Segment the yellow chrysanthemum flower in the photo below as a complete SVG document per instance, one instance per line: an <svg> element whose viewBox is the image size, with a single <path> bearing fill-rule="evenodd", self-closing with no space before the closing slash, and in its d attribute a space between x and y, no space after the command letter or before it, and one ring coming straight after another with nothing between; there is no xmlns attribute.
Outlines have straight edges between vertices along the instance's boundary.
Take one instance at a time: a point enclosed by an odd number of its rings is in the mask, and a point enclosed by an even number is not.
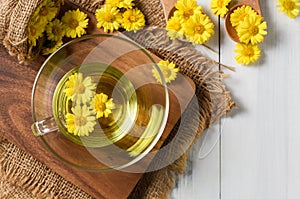
<svg viewBox="0 0 300 199"><path fill-rule="evenodd" d="M285 12L288 17L293 18L294 18L299 15L299 12L300 4L299 0L277 0L278 3L277 6L279 8L279 12Z"/></svg>
<svg viewBox="0 0 300 199"><path fill-rule="evenodd" d="M132 8L134 5L133 0L106 0L106 2L104 3L111 5L113 7L123 8L128 9L132 9Z"/></svg>
<svg viewBox="0 0 300 199"><path fill-rule="evenodd" d="M175 16L174 16L170 18L167 23L166 30L168 31L167 33L169 37L173 40L177 38L178 38L182 39L184 35L184 30L183 32L182 24L179 18Z"/></svg>
<svg viewBox="0 0 300 199"><path fill-rule="evenodd" d="M90 108L85 105L82 106L78 104L76 106L71 109L72 113L67 113L66 116L66 127L69 133L73 134L77 136L87 136L94 131L94 128L96 124L96 119L93 111L89 109Z"/></svg>
<svg viewBox="0 0 300 199"><path fill-rule="evenodd" d="M179 68L176 68L176 65L172 62L167 61L169 60L163 61L165 60L161 60L157 65L158 65L163 75L166 82L166 83L170 83L171 81L175 80L177 76L177 72L179 72ZM159 73L155 67L153 67L152 72L154 77L156 78L157 82L162 83L162 81L160 77Z"/></svg>
<svg viewBox="0 0 300 199"><path fill-rule="evenodd" d="M212 0L210 4L210 8L211 8L213 13L216 15L223 17L225 16L228 11L227 5L232 1L230 0Z"/></svg>
<svg viewBox="0 0 300 199"><path fill-rule="evenodd" d="M122 23L122 15L121 15L116 7L112 7L112 6L108 4L106 5L100 9L96 10L96 14L95 15L98 22L97 25L98 29L99 28L103 27L105 32L109 32L107 31L113 32L114 30L118 30Z"/></svg>
<svg viewBox="0 0 300 199"><path fill-rule="evenodd" d="M237 31L240 41L247 44L250 42L253 44L256 44L264 41L264 35L267 35L267 31L266 30L267 26L266 22L263 22L263 18L261 16L257 15L249 15L244 18L244 22L240 24L237 28Z"/></svg>
<svg viewBox="0 0 300 199"><path fill-rule="evenodd" d="M40 21L40 23L32 22L31 20L28 24L28 28L27 26L28 32L28 40L30 45L32 46L36 46L37 43L36 42L38 39L39 38L42 36L45 29L44 23L43 25Z"/></svg>
<svg viewBox="0 0 300 199"><path fill-rule="evenodd" d="M192 17L183 25L184 31L188 39L195 44L202 44L209 40L210 38L214 33L214 25L211 21L207 15L201 14L196 14Z"/></svg>
<svg viewBox="0 0 300 199"><path fill-rule="evenodd" d="M188 20L190 17L197 13L202 13L202 7L197 5L197 1L195 0L178 0L175 6L177 10L174 12L174 16L175 16L179 18L184 21Z"/></svg>
<svg viewBox="0 0 300 199"><path fill-rule="evenodd" d="M92 107L94 108L96 113L96 117L99 118L105 117L106 118L112 113L112 109L116 108L115 107L115 104L113 102L113 98L108 99L108 96L106 94L102 93L98 94L96 94L94 98L92 103Z"/></svg>
<svg viewBox="0 0 300 199"><path fill-rule="evenodd" d="M233 11L233 12L230 16L230 20L233 27L239 26L244 20L245 17L251 15L259 15L251 8L253 7L242 5L244 6L239 7Z"/></svg>
<svg viewBox="0 0 300 199"><path fill-rule="evenodd" d="M251 62L255 62L260 56L261 51L260 50L258 46L259 45L253 45L249 43L250 44L244 44L238 43L234 51L237 55L235 56L236 62L240 64L247 65L251 63Z"/></svg>
<svg viewBox="0 0 300 199"><path fill-rule="evenodd" d="M47 25L46 30L48 40L54 41L58 41L62 39L65 34L65 31L63 23L60 20L56 19L55 20L51 22Z"/></svg>
<svg viewBox="0 0 300 199"><path fill-rule="evenodd" d="M81 73L76 73L72 75L71 75L66 83L65 82L66 88L64 89L64 93L65 91L67 97L71 99L73 101L77 103L77 104L90 102L91 98L93 97L95 93L94 91L96 88L96 84L92 83L92 79L89 76L83 79L83 74Z"/></svg>
<svg viewBox="0 0 300 199"><path fill-rule="evenodd" d="M129 9L123 13L123 22L122 24L123 28L127 31L133 31L135 32L141 28L145 26L145 19L143 14L140 10L136 9Z"/></svg>
<svg viewBox="0 0 300 199"><path fill-rule="evenodd" d="M80 37L86 33L85 28L87 28L88 24L87 14L86 14L78 9L76 10L70 10L66 12L62 18L62 21L64 25L65 29L65 36L73 38Z"/></svg>
<svg viewBox="0 0 300 199"><path fill-rule="evenodd" d="M44 0L37 8L32 17L32 18L35 22L39 22L47 24L47 23L53 19L54 19L58 12L58 8L57 8L52 0Z"/></svg>
<svg viewBox="0 0 300 199"><path fill-rule="evenodd" d="M47 55L52 53L56 51L60 46L62 46L63 43L62 40L58 40L60 41L53 41L54 44L50 47L46 48L45 47L42 51L43 55Z"/></svg>

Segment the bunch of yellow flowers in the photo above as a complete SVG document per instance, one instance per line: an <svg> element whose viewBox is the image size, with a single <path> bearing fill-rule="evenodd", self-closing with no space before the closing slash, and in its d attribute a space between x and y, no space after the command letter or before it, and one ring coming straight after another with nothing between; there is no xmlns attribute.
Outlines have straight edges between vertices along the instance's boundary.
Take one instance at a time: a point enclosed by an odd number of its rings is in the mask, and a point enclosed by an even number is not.
<svg viewBox="0 0 300 199"><path fill-rule="evenodd" d="M250 64L251 62L255 62L259 58L261 53L259 48L257 44L264 41L264 36L267 35L267 25L262 16L258 15L258 13L251 8L253 7L243 5L243 6L236 8L230 16L230 21L233 27L235 27L238 36L241 43L236 44L235 52L238 54L235 57L236 61L241 64L246 65Z"/></svg>
<svg viewBox="0 0 300 199"><path fill-rule="evenodd" d="M59 10L59 5L51 0L45 0L39 5L31 17L29 21L27 29L28 29L28 37L29 45L34 46L36 46L39 38L42 37L48 23L55 18Z"/></svg>
<svg viewBox="0 0 300 199"><path fill-rule="evenodd" d="M178 0L175 6L176 9L172 17L168 21L166 28L168 36L173 40L177 38L182 39L186 39L195 44L202 44L208 41L214 33L214 25L208 16L203 12L202 7L197 5L197 0Z"/></svg>
<svg viewBox="0 0 300 199"><path fill-rule="evenodd" d="M85 32L85 28L87 27L88 23L87 15L79 10L70 10L65 12L61 20L57 19L56 16L58 15L60 4L58 1L46 0L39 5L33 14L29 21L28 26L28 42L31 47L36 47L39 41L43 41L43 37L45 41L42 48L42 52L45 56L52 53L63 44L62 40L64 36L72 38L80 37L87 32Z"/></svg>
<svg viewBox="0 0 300 199"><path fill-rule="evenodd" d="M95 14L98 24L97 22L97 27L100 28L104 28L105 33L106 32L113 32L114 30L118 30L119 28L123 28L127 31L133 31L135 32L145 26L145 18L142 12L138 9L133 6L135 5L133 1L134 0L106 0L105 4L101 9L97 9Z"/></svg>
<svg viewBox="0 0 300 199"><path fill-rule="evenodd" d="M300 5L300 1L298 0L277 0L278 3L277 6L279 10L279 12L285 12L288 17L292 18L296 18L299 14L300 10L299 11Z"/></svg>

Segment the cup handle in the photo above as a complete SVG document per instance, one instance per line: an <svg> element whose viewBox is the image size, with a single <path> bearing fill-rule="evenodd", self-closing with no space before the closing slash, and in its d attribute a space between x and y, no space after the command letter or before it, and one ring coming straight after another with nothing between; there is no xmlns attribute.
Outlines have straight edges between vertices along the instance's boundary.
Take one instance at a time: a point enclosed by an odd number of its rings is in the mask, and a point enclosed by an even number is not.
<svg viewBox="0 0 300 199"><path fill-rule="evenodd" d="M49 133L54 132L58 130L58 128L55 121L54 117L49 117L45 119L44 120L38 121L32 124L31 128L34 135L35 136L41 136Z"/></svg>

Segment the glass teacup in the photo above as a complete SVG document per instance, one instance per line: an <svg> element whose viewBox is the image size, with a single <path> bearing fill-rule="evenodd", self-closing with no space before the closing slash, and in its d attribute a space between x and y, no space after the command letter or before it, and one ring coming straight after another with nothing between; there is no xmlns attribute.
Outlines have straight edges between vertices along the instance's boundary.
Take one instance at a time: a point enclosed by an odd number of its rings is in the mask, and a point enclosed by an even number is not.
<svg viewBox="0 0 300 199"><path fill-rule="evenodd" d="M165 81L162 74L153 57L144 49L135 43L120 36L101 34L96 35L90 35L68 42L49 57L45 62L39 72L34 84L32 96L32 111L34 123L32 129L35 136L39 136L45 145L58 157L65 162L81 169L92 171L107 171L113 169L121 169L132 165L144 157L155 145L162 134L166 124L169 108L169 97ZM158 83L158 75L162 83ZM154 77L153 73L158 74Z"/></svg>

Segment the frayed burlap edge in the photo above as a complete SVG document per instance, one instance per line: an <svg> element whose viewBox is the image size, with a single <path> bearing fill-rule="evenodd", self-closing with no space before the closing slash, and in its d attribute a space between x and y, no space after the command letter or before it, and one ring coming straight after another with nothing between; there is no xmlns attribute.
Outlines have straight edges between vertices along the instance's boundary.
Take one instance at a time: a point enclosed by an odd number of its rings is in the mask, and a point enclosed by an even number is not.
<svg viewBox="0 0 300 199"><path fill-rule="evenodd" d="M21 187L11 183L7 181L1 176L0 177L0 198L3 199L36 199L36 198L32 196L32 194L28 192Z"/></svg>
<svg viewBox="0 0 300 199"><path fill-rule="evenodd" d="M43 164L28 154L23 151L15 145L0 137L0 176L5 180L0 182L7 184L1 185L2 188L4 186L9 187L15 192L19 191L19 193L12 193L8 191L1 192L0 198L11 198L12 196L17 197L24 198L23 194L29 195L33 198L49 198L58 199L62 198L73 199L92 199L92 197L83 191L79 188L69 182L59 175L52 171ZM17 189L13 189L14 186Z"/></svg>
<svg viewBox="0 0 300 199"><path fill-rule="evenodd" d="M24 189L24 188L13 183L8 179L7 180L6 173L3 171L2 166L3 162L5 161L6 155L6 150L8 150L8 148L6 147L9 142L0 136L0 198L3 199L13 199L11 198L18 199L25 199L23 198L30 199L35 199L31 193Z"/></svg>

